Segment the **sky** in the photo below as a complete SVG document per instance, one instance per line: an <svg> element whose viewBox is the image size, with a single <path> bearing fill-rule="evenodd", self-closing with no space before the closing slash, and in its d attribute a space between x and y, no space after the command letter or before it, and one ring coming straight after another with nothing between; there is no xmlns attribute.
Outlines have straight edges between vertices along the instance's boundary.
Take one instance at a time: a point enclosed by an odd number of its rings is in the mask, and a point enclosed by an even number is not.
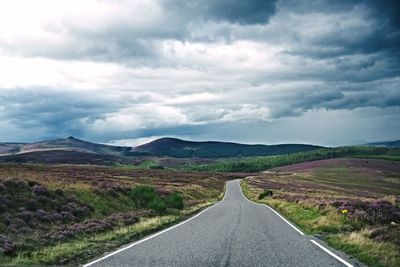
<svg viewBox="0 0 400 267"><path fill-rule="evenodd" d="M124 145L135 145L164 136L168 136L194 140L213 140L268 144L287 143L308 143L333 146L400 139L400 15L400 0L331 0L86 0L2 0L0 4L0 141L31 142L53 138L72 136L96 142Z"/></svg>

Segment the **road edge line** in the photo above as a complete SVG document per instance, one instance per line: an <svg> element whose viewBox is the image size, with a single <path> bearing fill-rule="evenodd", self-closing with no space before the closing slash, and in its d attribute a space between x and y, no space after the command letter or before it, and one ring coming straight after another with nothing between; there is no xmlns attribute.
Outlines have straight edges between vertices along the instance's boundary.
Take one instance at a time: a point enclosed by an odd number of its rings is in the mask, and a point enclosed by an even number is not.
<svg viewBox="0 0 400 267"><path fill-rule="evenodd" d="M299 229L286 219L280 214L271 207L269 205L262 203L258 203L251 200L246 197L243 192L239 181L240 192L241 191L243 197L250 202L254 204L261 205L262 205L268 208L272 211L278 216L285 222L295 230L302 235L305 236L305 234Z"/></svg>
<svg viewBox="0 0 400 267"><path fill-rule="evenodd" d="M264 205L272 211L277 215L289 225L299 233L304 236L305 234L299 229L286 219L271 207L265 204L261 204Z"/></svg>
<svg viewBox="0 0 400 267"><path fill-rule="evenodd" d="M208 207L195 215L177 224L149 236L137 241L127 246L110 253L98 259L82 265L83 267L87 267L92 265L103 260L135 246L146 241L158 236L164 233L182 225L196 218L214 206L220 202L218 202L212 205L213 206Z"/></svg>
<svg viewBox="0 0 400 267"><path fill-rule="evenodd" d="M332 252L328 249L323 246L316 241L312 239L309 240L313 243L313 244L317 246L325 252L348 267L354 267L354 266Z"/></svg>

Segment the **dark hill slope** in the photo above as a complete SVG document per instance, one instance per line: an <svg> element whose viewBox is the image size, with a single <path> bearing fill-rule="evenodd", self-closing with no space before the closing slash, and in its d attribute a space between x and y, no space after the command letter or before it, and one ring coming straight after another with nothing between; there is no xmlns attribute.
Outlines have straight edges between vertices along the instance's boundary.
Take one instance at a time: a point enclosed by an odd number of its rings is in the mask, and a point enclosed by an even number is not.
<svg viewBox="0 0 400 267"><path fill-rule="evenodd" d="M10 154L18 152L20 150L20 146L24 144L12 143L0 143L0 155L5 154Z"/></svg>
<svg viewBox="0 0 400 267"><path fill-rule="evenodd" d="M29 152L10 155L0 156L0 163L30 163L34 164L38 163L43 164L80 164L103 165L113 165L117 163L126 164L130 164L135 163L135 158L131 158L121 157L113 155L88 153L78 151L60 150L48 150L44 151L35 151Z"/></svg>
<svg viewBox="0 0 400 267"><path fill-rule="evenodd" d="M2 146L4 147L3 151L10 153L23 153L39 151L59 150L63 150L81 152L101 154L110 155L121 155L130 150L132 148L128 147L110 146L111 145L98 144L85 141L72 137L61 139L55 139L38 142L34 143L26 144L19 144L18 146L6 145Z"/></svg>
<svg viewBox="0 0 400 267"><path fill-rule="evenodd" d="M216 158L221 157L236 157L241 156L243 157L277 155L298 152L303 152L323 148L319 146L300 144L265 145L252 145L224 142L209 141L205 142L195 142L172 138L161 138L146 144L132 148L132 152L136 152L147 153L155 155L162 155L181 158L188 157Z"/></svg>
<svg viewBox="0 0 400 267"><path fill-rule="evenodd" d="M381 147L396 148L400 148L400 140L395 141L380 142L368 143L364 145L371 146Z"/></svg>

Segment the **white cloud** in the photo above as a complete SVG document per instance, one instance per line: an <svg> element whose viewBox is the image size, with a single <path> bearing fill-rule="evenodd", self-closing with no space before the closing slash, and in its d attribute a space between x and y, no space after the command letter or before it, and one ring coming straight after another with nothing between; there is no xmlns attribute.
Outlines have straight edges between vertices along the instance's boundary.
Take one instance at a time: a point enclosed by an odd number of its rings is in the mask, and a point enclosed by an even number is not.
<svg viewBox="0 0 400 267"><path fill-rule="evenodd" d="M110 133L114 131L121 132L130 132L141 129L163 127L183 125L184 124L190 123L180 109L172 107L152 104L137 104L136 106L122 109L115 112L106 114L100 118L94 120L88 119L81 119L80 121L81 127L85 128L87 131L95 133L98 132L105 132Z"/></svg>
<svg viewBox="0 0 400 267"><path fill-rule="evenodd" d="M112 140L107 143L107 144L119 146L128 146L133 147L137 146L153 141L162 137L164 136L148 136L150 137L145 137L133 139L124 139Z"/></svg>

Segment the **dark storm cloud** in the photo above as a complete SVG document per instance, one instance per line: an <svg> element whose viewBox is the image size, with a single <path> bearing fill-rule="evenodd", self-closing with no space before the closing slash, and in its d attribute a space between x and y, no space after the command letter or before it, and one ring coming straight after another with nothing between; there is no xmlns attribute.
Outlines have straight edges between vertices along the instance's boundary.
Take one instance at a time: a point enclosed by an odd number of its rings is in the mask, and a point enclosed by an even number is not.
<svg viewBox="0 0 400 267"><path fill-rule="evenodd" d="M313 36L307 40L303 39L300 41L307 44L304 46L312 49L302 49L291 51L304 56L308 56L318 58L325 58L362 53L364 54L377 53L387 57L389 53L393 55L399 56L400 48L400 7L400 2L396 0L385 0L381 1L369 0L363 0L341 1L334 0L320 1L311 1L307 0L303 1L287 1L283 0L283 5L296 12L305 13L319 12L323 14L338 14L347 12L353 9L366 19L369 24L358 24L341 27L340 25L347 20L350 21L355 18L349 17L343 17L343 21L337 21L337 28L332 31L327 35L321 35ZM319 23L316 19L315 23Z"/></svg>
<svg viewBox="0 0 400 267"><path fill-rule="evenodd" d="M249 0L245 1L241 0L213 0L209 1L199 0L190 1L182 0L165 0L163 3L167 10L172 10L177 16L181 15L186 16L189 20L198 19L220 21L227 21L232 23L245 24L263 24L267 23L269 19L276 11L276 0Z"/></svg>
<svg viewBox="0 0 400 267"><path fill-rule="evenodd" d="M3 121L7 121L15 127L25 129L45 128L47 136L63 136L67 133L76 135L85 129L80 129L79 120L85 118L89 120L94 120L100 117L105 113L114 111L119 108L119 102L111 102L107 99L99 97L94 97L90 94L80 93L78 97L75 91L70 93L50 90L45 88L32 88L30 89L18 89L15 91L8 90L0 93L0 106L2 110L0 117Z"/></svg>
<svg viewBox="0 0 400 267"><path fill-rule="evenodd" d="M159 17L152 23L133 20L130 18L148 14L141 14L134 8L127 6L127 12L120 14L110 14L111 18L105 18L111 22L105 27L84 27L67 17L61 22L51 22L45 25L46 32L55 36L62 34L63 42L58 39L48 41L40 39L27 37L22 43L8 42L0 42L0 48L14 54L29 57L40 57L60 59L86 59L100 61L125 62L130 61L137 61L141 64L151 65L155 62L159 64L159 42L166 40L190 40L192 34L190 28L192 26L196 27L208 21L217 22L224 22L243 25L266 24L276 11L276 0L213 0L209 1L197 0L193 1L179 0L161 0L154 2L159 4L163 9Z"/></svg>

